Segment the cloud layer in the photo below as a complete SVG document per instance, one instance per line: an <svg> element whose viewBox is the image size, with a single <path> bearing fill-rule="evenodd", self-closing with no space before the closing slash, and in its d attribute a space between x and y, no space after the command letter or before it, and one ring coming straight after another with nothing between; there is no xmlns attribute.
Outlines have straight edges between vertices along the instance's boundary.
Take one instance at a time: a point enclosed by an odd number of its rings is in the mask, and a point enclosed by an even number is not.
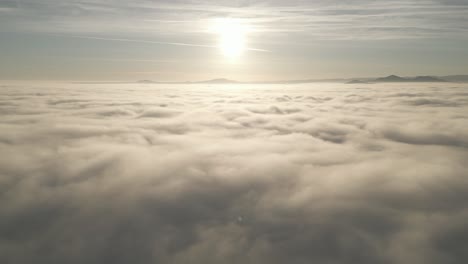
<svg viewBox="0 0 468 264"><path fill-rule="evenodd" d="M462 38L468 32L467 23L468 6L466 1L445 0L415 1L411 0L393 1L373 1L367 0L339 1L335 0L325 1L277 1L273 0L261 1L175 1L160 0L154 1L143 0L127 1L116 0L112 1L97 0L77 1L60 1L56 0L32 1L23 0L19 1L0 1L0 11L2 15L0 30L14 30L59 33L70 33L119 34L150 37L156 34L162 34L166 37L170 36L172 40L181 38L180 34L193 33L192 39L201 33L205 33L211 18L234 17L246 19L260 32L286 34L303 37L301 41L312 42L317 40L356 39L376 40L377 39Z"/></svg>
<svg viewBox="0 0 468 264"><path fill-rule="evenodd" d="M468 229L465 222L468 217L468 164L468 86L456 84L343 85L339 84L275 85L152 85L118 84L113 85L69 84L65 85L3 85L0 90L0 263L422 263L465 263L468 259Z"/></svg>

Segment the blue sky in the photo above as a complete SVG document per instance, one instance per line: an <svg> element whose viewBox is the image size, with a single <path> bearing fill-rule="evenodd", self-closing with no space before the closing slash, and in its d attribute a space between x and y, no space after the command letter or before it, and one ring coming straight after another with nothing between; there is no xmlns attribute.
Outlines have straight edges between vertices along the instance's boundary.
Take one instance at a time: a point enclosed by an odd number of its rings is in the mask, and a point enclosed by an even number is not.
<svg viewBox="0 0 468 264"><path fill-rule="evenodd" d="M166 80L198 80L222 77L243 80L270 80L364 76L376 76L390 74L410 75L427 74L433 75L468 74L468 1L455 0L437 1L373 1L369 0L349 1L183 1L137 0L131 1L113 0L60 1L56 0L0 0L0 79L88 80L128 80L143 79ZM249 49L234 61L227 59L219 50L217 43L218 36L211 30L215 21L221 18L236 18L249 26L247 45Z"/></svg>

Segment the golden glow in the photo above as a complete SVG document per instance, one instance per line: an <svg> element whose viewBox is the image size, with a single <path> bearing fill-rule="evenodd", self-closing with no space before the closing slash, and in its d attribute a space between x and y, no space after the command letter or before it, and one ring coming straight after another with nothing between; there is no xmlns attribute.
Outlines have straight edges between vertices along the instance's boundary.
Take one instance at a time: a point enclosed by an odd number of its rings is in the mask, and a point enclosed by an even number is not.
<svg viewBox="0 0 468 264"><path fill-rule="evenodd" d="M246 48L246 44L248 28L247 25L238 19L228 18L221 19L217 19L215 22L215 31L219 37L219 47L223 54L230 58L237 58L244 52Z"/></svg>

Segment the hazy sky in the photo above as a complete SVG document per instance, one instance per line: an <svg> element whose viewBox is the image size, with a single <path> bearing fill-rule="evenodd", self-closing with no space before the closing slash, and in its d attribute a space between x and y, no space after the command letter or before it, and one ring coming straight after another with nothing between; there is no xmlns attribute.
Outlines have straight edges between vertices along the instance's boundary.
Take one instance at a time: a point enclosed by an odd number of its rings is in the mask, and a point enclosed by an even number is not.
<svg viewBox="0 0 468 264"><path fill-rule="evenodd" d="M375 1L367 0L349 1L327 0L321 1L277 0L255 1L245 1L123 0L0 0L0 79L127 80L143 79L162 80L198 80L222 77L243 80L268 80L365 76L376 76L390 74L410 75L427 74L431 75L468 74L468 0L398 1ZM219 33L213 30L218 20L225 18L239 20L246 29L247 49L235 59L224 56L218 47Z"/></svg>

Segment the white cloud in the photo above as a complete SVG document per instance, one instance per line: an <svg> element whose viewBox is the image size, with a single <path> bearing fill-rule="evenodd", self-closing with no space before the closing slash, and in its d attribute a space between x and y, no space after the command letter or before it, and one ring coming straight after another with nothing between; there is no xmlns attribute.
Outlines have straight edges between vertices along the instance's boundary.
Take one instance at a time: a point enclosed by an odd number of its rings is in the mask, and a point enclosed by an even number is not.
<svg viewBox="0 0 468 264"><path fill-rule="evenodd" d="M0 263L11 263L328 263L464 263L467 259L468 230L466 226L468 184L466 177L468 155L467 86L459 84L342 85L338 84L273 85L219 85L65 84L67 85L2 86L0 95Z"/></svg>

